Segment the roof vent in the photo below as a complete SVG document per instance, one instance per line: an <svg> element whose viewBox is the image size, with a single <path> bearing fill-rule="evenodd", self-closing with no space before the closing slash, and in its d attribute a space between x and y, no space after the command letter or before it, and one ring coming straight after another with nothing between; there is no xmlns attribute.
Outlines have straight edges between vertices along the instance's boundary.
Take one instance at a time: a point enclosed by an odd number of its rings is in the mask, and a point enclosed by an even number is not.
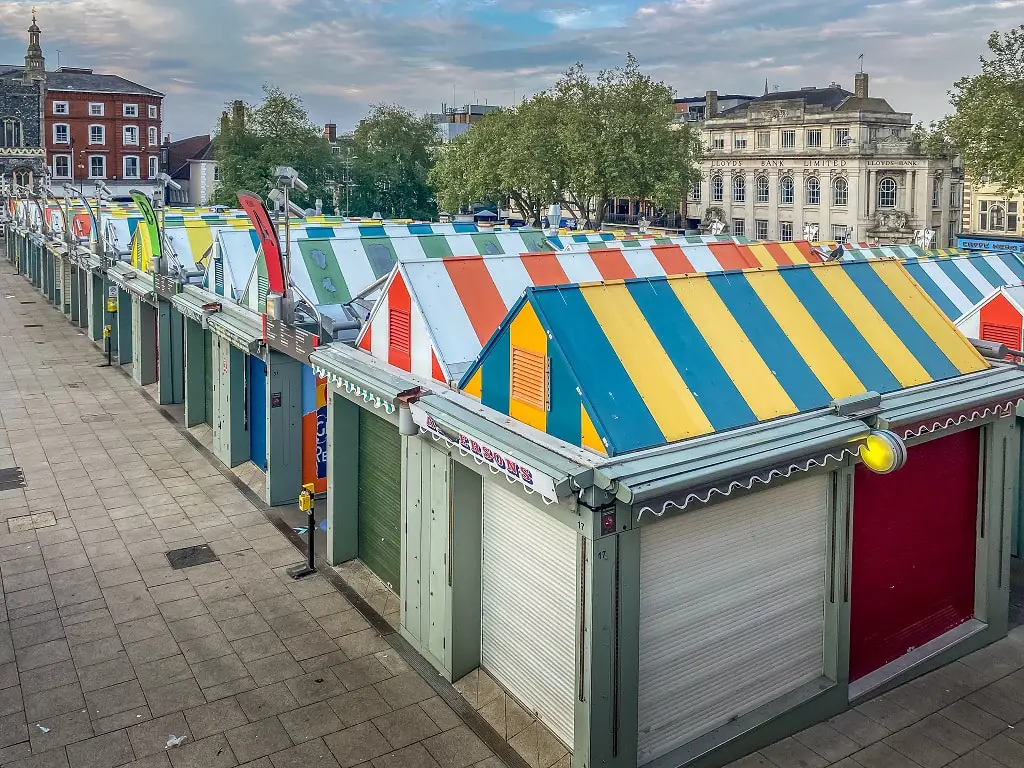
<svg viewBox="0 0 1024 768"><path fill-rule="evenodd" d="M814 86L806 86L799 89L802 91L814 91L818 89Z"/></svg>
<svg viewBox="0 0 1024 768"><path fill-rule="evenodd" d="M59 73L80 74L93 74L94 70L90 68L86 68L68 67L60 67L55 71Z"/></svg>

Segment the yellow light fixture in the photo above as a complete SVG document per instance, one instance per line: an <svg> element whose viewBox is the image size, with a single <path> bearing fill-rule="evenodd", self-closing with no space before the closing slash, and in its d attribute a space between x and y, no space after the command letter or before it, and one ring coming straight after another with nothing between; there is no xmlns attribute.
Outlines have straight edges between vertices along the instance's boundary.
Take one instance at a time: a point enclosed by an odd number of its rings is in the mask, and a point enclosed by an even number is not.
<svg viewBox="0 0 1024 768"><path fill-rule="evenodd" d="M901 438L893 432L885 430L871 432L859 449L860 459L868 470L880 474L887 474L898 470L904 466L907 460L907 447Z"/></svg>

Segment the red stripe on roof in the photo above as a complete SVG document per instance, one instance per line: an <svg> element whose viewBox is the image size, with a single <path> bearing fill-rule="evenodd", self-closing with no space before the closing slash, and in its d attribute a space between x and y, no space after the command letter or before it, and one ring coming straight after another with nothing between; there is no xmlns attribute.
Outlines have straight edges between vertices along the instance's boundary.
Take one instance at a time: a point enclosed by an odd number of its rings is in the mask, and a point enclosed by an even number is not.
<svg viewBox="0 0 1024 768"><path fill-rule="evenodd" d="M601 274L603 280L609 280L630 279L636 276L623 255L620 249L609 248L593 250L589 252L595 265Z"/></svg>
<svg viewBox="0 0 1024 768"><path fill-rule="evenodd" d="M567 284L571 282L554 253L526 253L519 256L534 286L557 285Z"/></svg>
<svg viewBox="0 0 1024 768"><path fill-rule="evenodd" d="M679 245L659 245L651 247L652 252L665 271L667 275L688 274L698 272Z"/></svg>
<svg viewBox="0 0 1024 768"><path fill-rule="evenodd" d="M793 243L807 259L809 263L820 263L824 262L823 257L815 250L810 241L804 240L800 240Z"/></svg>
<svg viewBox="0 0 1024 768"><path fill-rule="evenodd" d="M735 243L727 242L713 242L707 244L715 258L724 270L735 270L761 266L759 262L745 249Z"/></svg>
<svg viewBox="0 0 1024 768"><path fill-rule="evenodd" d="M790 266L794 263L789 255L785 251L780 243L770 242L772 243L763 243L763 244L777 264L781 266Z"/></svg>
<svg viewBox="0 0 1024 768"><path fill-rule="evenodd" d="M507 308L489 273L482 257L443 259L444 265L479 340L484 345L507 314Z"/></svg>

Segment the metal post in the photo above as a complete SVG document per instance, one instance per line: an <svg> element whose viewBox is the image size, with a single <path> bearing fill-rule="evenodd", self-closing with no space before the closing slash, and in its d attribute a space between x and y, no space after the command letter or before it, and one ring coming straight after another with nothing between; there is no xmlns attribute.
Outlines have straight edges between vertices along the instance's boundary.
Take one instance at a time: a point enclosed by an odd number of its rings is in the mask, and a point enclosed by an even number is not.
<svg viewBox="0 0 1024 768"><path fill-rule="evenodd" d="M316 525L315 516L314 485L305 483L299 495L299 509L307 511L307 540L308 544L307 561L306 566L296 566L288 571L289 575L294 579L298 580L307 577L316 573L315 562L315 548L314 541Z"/></svg>

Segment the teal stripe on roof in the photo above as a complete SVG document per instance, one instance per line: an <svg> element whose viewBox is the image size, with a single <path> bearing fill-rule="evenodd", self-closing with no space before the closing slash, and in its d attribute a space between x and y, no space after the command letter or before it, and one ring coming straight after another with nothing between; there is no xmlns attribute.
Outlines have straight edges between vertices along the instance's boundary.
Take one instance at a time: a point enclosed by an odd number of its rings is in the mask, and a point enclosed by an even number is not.
<svg viewBox="0 0 1024 768"><path fill-rule="evenodd" d="M959 265L945 259L940 259L930 261L939 268L956 286L965 296L971 304L978 303L984 296L981 292L959 268Z"/></svg>
<svg viewBox="0 0 1024 768"><path fill-rule="evenodd" d="M1024 264L1019 257L1010 253L1000 252L997 255L1010 270L1019 278L1024 282Z"/></svg>
<svg viewBox="0 0 1024 768"><path fill-rule="evenodd" d="M1004 285L1006 281L988 262L985 258L969 259L970 264L975 267L982 276L994 290L1000 286Z"/></svg>
<svg viewBox="0 0 1024 768"><path fill-rule="evenodd" d="M908 261L903 264L911 276L949 319L954 320L958 318L963 314L957 306L938 286L925 271L919 262Z"/></svg>

